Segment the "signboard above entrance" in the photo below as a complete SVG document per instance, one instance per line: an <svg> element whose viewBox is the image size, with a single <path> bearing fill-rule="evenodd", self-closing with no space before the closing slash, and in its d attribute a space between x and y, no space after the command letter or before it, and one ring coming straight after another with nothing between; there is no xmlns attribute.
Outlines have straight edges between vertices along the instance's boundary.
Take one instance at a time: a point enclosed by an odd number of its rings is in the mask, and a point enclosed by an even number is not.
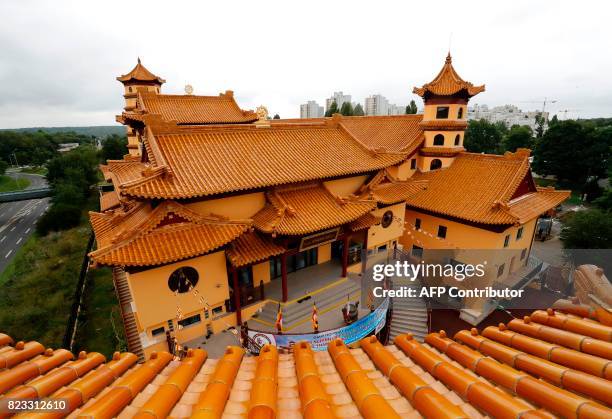
<svg viewBox="0 0 612 419"><path fill-rule="evenodd" d="M317 233L307 236L303 237L300 242L299 252L306 250L325 244L330 243L337 239L340 229L339 227L337 228L328 230Z"/></svg>

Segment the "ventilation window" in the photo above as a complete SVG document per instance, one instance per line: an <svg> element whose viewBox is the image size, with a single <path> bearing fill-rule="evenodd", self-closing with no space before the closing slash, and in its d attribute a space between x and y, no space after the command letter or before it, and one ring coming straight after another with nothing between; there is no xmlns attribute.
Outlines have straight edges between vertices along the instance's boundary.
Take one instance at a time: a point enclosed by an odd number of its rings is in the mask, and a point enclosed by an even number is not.
<svg viewBox="0 0 612 419"><path fill-rule="evenodd" d="M390 226L393 220L393 212L389 210L384 213L381 222L381 224L383 228L386 228Z"/></svg>
<svg viewBox="0 0 612 419"><path fill-rule="evenodd" d="M506 235L505 237L504 244L504 248L508 247L510 239L510 235Z"/></svg>
<svg viewBox="0 0 612 419"><path fill-rule="evenodd" d="M415 170L416 168L416 163L417 163L416 159L412 158L414 159L411 159L410 166L411 170Z"/></svg>
<svg viewBox="0 0 612 419"><path fill-rule="evenodd" d="M449 108L448 106L445 106L441 107L437 107L436 114L436 119L448 119L449 115Z"/></svg>
<svg viewBox="0 0 612 419"><path fill-rule="evenodd" d="M442 163L440 159L433 159L430 164L430 170L436 170L441 168L442 167Z"/></svg>
<svg viewBox="0 0 612 419"><path fill-rule="evenodd" d="M458 119L462 119L463 117L463 107L459 107L458 112Z"/></svg>
<svg viewBox="0 0 612 419"><path fill-rule="evenodd" d="M434 146L443 146L444 144L444 136L441 134L437 134L434 138Z"/></svg>
<svg viewBox="0 0 612 419"><path fill-rule="evenodd" d="M446 238L447 232L447 228L446 226L442 226L440 225L438 229L438 231L437 236L440 238Z"/></svg>
<svg viewBox="0 0 612 419"><path fill-rule="evenodd" d="M460 144L460 136L458 133L455 138L454 143L455 146L459 146Z"/></svg>
<svg viewBox="0 0 612 419"><path fill-rule="evenodd" d="M421 220L420 218L416 218L415 221L415 229L418 230L421 228Z"/></svg>
<svg viewBox="0 0 612 419"><path fill-rule="evenodd" d="M518 240L522 238L523 234L523 229L525 228L521 227L517 230L516 239L517 240Z"/></svg>

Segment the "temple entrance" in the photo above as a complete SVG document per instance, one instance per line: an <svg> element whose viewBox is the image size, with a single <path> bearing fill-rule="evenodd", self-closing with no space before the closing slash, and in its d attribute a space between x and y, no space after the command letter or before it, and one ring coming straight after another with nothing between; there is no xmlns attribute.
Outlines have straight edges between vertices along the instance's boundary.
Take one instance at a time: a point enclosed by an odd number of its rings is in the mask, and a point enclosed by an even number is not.
<svg viewBox="0 0 612 419"><path fill-rule="evenodd" d="M318 252L317 248L312 248L287 257L287 273L291 273L318 264ZM279 256L270 260L270 279L280 279L282 274L281 269L281 260Z"/></svg>

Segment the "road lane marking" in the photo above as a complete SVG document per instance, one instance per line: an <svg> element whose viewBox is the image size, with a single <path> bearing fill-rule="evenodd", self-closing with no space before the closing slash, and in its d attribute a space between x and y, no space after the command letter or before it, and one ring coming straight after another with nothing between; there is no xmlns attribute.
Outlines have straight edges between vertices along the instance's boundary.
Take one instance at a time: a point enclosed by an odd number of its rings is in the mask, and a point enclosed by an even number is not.
<svg viewBox="0 0 612 419"><path fill-rule="evenodd" d="M28 234L31 229L31 228L28 227L25 231L25 234Z"/></svg>
<svg viewBox="0 0 612 419"><path fill-rule="evenodd" d="M17 245L22 241L22 237L20 237L17 241L16 243Z"/></svg>
<svg viewBox="0 0 612 419"><path fill-rule="evenodd" d="M0 242L3 242L6 238L6 236L3 236L1 240L0 238Z"/></svg>
<svg viewBox="0 0 612 419"><path fill-rule="evenodd" d="M9 257L13 250L11 249L12 250L8 250L10 251L6 254L5 259Z"/></svg>
<svg viewBox="0 0 612 419"><path fill-rule="evenodd" d="M14 231L16 228L16 226L12 226L14 227L10 229L10 232Z"/></svg>

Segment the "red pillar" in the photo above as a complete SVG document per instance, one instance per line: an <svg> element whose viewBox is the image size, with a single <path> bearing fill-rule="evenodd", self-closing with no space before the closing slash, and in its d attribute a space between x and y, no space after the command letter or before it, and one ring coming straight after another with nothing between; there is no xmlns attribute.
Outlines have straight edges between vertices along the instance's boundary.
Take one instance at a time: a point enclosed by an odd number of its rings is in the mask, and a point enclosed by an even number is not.
<svg viewBox="0 0 612 419"><path fill-rule="evenodd" d="M287 277L287 271L286 260L287 256L284 252L280 257L281 261L281 270L282 292L282 300L283 302L287 302L288 298Z"/></svg>
<svg viewBox="0 0 612 419"><path fill-rule="evenodd" d="M241 311L241 303L240 288L238 282L238 272L235 268L232 272L232 276L234 300L234 304L236 312L236 316L237 326L239 326L242 324Z"/></svg>
<svg viewBox="0 0 612 419"><path fill-rule="evenodd" d="M348 256L349 248L348 250L349 240L349 236L348 234L343 237L342 264L342 278L348 277L347 276L348 260Z"/></svg>

